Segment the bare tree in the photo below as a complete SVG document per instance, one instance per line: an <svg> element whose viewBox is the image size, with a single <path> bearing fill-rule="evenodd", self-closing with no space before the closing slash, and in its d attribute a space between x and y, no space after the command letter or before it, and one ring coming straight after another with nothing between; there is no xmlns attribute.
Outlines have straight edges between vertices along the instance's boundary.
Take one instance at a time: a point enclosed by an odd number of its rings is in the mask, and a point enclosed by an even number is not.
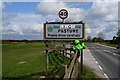
<svg viewBox="0 0 120 80"><path fill-rule="evenodd" d="M97 37L103 40L104 40L105 36L106 35L102 32L99 32L97 35Z"/></svg>
<svg viewBox="0 0 120 80"><path fill-rule="evenodd" d="M89 35L88 37L87 35L87 41L91 41L92 39L93 38Z"/></svg>

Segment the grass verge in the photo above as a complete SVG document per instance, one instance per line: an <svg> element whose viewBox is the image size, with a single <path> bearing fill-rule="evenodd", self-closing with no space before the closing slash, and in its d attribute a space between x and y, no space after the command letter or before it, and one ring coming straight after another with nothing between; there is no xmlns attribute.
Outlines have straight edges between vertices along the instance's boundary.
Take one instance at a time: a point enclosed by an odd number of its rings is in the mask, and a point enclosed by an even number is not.
<svg viewBox="0 0 120 80"><path fill-rule="evenodd" d="M77 80L89 80L87 79L94 80L98 80L99 77L94 73L87 67L85 66L83 66L83 74L81 74L80 67L80 63L79 65L78 78Z"/></svg>
<svg viewBox="0 0 120 80"><path fill-rule="evenodd" d="M112 47L117 47L117 45L115 44L111 44L107 42L100 42L102 43L98 43L100 44Z"/></svg>
<svg viewBox="0 0 120 80"><path fill-rule="evenodd" d="M45 61L44 63L45 59L45 54L43 53L44 49L44 44L42 43L37 44L35 43L21 43L17 44L9 43L10 44L2 45L2 77L5 78L29 78L27 77L31 78L35 75L39 75L45 71Z"/></svg>

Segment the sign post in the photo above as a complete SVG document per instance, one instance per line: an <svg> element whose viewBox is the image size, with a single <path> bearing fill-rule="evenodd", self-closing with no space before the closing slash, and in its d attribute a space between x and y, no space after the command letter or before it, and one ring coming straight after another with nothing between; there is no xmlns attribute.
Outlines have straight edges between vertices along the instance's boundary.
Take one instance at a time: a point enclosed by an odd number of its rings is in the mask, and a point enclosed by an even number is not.
<svg viewBox="0 0 120 80"><path fill-rule="evenodd" d="M83 48L81 51L81 74L83 74Z"/></svg>
<svg viewBox="0 0 120 80"><path fill-rule="evenodd" d="M48 43L46 39L45 43L46 47L46 56L45 54L46 58L46 69L45 67L46 72L45 75L48 76L48 64L49 66L48 57Z"/></svg>

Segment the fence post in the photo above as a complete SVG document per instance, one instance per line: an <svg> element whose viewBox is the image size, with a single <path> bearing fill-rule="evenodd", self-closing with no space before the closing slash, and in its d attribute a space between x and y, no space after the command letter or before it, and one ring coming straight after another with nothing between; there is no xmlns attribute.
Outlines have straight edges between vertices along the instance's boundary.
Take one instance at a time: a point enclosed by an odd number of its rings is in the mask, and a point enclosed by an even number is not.
<svg viewBox="0 0 120 80"><path fill-rule="evenodd" d="M46 47L46 69L45 67L46 72L45 74L47 77L48 73L48 64L49 66L48 61L48 44L47 40L45 41Z"/></svg>
<svg viewBox="0 0 120 80"><path fill-rule="evenodd" d="M83 74L83 48L81 51L81 74Z"/></svg>

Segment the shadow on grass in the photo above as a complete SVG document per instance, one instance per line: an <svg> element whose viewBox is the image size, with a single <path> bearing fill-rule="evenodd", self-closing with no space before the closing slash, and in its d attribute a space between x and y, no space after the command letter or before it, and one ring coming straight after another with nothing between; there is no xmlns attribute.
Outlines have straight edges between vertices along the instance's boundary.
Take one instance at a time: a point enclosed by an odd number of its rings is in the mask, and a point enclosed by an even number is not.
<svg viewBox="0 0 120 80"><path fill-rule="evenodd" d="M65 57L63 55L56 51L51 51L49 54L49 60L50 66L54 66L49 68L51 69L51 72L57 73L55 75L59 76L59 78L63 77L64 73L64 68L60 65L64 63L63 62L66 62L65 61L66 59L67 61L66 57ZM64 59L65 60L63 61L63 56L64 57ZM51 76L53 76L52 74Z"/></svg>
<svg viewBox="0 0 120 80"><path fill-rule="evenodd" d="M12 79L10 80L15 79L13 80L20 79L29 79L27 78L31 79L30 78L32 79L33 76L41 76L39 75L44 76L45 74L45 72L37 72L39 73L35 73L28 75L16 77L2 77L3 80Z"/></svg>
<svg viewBox="0 0 120 80"><path fill-rule="evenodd" d="M48 56L49 56L49 60L51 71L52 72L58 72L59 71L60 63L61 65L60 61L61 62L59 58L56 56L55 55L54 51L53 51L51 52L50 52ZM52 66L54 67L51 67Z"/></svg>

